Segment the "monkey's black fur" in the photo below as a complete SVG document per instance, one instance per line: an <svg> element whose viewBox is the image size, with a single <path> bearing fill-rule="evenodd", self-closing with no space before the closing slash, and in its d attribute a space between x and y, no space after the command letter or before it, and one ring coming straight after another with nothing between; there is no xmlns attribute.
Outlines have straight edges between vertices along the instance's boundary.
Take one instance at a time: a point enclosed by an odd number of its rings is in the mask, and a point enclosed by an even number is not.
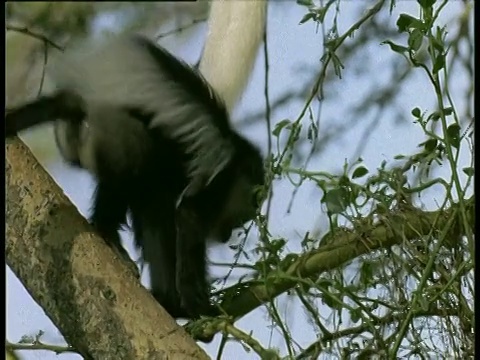
<svg viewBox="0 0 480 360"><path fill-rule="evenodd" d="M71 164L85 168L94 174L98 182L93 203L91 221L102 236L124 256L128 256L121 245L118 231L130 214L136 244L141 248L144 260L150 265L152 294L173 317L195 318L201 315L214 315L219 312L210 304L206 260L207 238L227 242L233 229L252 219L259 205L254 189L265 181L262 157L254 146L231 128L225 106L199 73L143 37L133 36L121 40L110 49L93 52L94 63L102 63L104 55L111 51L118 62L111 67L107 56L104 64L109 71L114 67L132 72L133 76L111 70L112 76L117 76L111 86L97 82L81 60L65 80L57 81L57 92L6 112L6 137L40 123L54 121L57 144L64 158ZM143 67L150 69L151 76L144 75L140 83L136 77ZM149 90L148 99L140 92L137 83ZM132 94L131 98L123 93L118 87L124 86ZM129 62L129 56L137 62ZM126 56L116 56L117 52Z"/></svg>

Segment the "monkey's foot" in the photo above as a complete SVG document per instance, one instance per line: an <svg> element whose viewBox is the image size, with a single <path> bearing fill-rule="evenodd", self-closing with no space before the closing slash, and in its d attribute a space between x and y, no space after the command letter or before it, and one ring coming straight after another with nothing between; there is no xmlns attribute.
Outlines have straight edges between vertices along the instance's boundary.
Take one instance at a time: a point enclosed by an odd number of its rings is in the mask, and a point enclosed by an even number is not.
<svg viewBox="0 0 480 360"><path fill-rule="evenodd" d="M123 260L125 264L129 269L129 270L136 278L140 280L141 275L138 267L134 261L130 257L128 253L122 245L119 234L116 230L103 230L98 226L96 226L94 221L91 221L92 226L95 228L98 233L106 242L117 255Z"/></svg>
<svg viewBox="0 0 480 360"><path fill-rule="evenodd" d="M128 268L131 273L139 280L140 280L141 276L141 274L137 265L130 257L127 252L122 246L121 249L116 246L111 246L111 247L117 254Z"/></svg>
<svg viewBox="0 0 480 360"><path fill-rule="evenodd" d="M186 319L191 320L184 327L188 333L192 335L196 341L200 341L206 343L210 343L213 339L214 335L204 336L202 328L203 324L207 324L212 320L207 318L201 319L201 315L205 316L216 317L221 313L217 306L210 304L203 307L207 311L203 311L201 314L197 313L193 314L180 306L179 298L173 299L155 292L151 292L155 298L168 313L172 317L175 319Z"/></svg>
<svg viewBox="0 0 480 360"><path fill-rule="evenodd" d="M206 318L196 319L187 323L183 326L186 331L197 341L205 343L209 343L214 339L215 334L219 332L219 322L224 322L226 321L230 323L232 321L229 317L224 315L221 315L215 318Z"/></svg>
<svg viewBox="0 0 480 360"><path fill-rule="evenodd" d="M220 310L215 306L210 303L209 293L205 291L205 288L201 286L196 287L189 283L188 286L180 286L179 292L181 308L184 309L190 319L198 319L201 315L215 317L221 314Z"/></svg>

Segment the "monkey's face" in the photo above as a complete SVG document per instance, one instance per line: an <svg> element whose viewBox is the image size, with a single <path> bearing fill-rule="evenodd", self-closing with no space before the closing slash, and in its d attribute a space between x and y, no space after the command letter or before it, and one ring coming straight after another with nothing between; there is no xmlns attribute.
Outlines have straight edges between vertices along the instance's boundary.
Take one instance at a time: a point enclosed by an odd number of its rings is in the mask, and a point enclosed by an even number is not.
<svg viewBox="0 0 480 360"><path fill-rule="evenodd" d="M258 210L263 202L258 195L258 185L254 185L247 177L242 176L237 179L228 196L224 207L211 235L212 238L223 243L227 242L230 238L234 229L241 227L247 222L254 219Z"/></svg>

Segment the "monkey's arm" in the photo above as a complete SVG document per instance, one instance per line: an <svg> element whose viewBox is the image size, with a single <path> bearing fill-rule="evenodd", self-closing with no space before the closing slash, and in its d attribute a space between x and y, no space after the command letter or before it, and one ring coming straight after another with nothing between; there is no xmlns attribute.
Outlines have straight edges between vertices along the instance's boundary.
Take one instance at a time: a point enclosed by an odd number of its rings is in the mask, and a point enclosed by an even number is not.
<svg viewBox="0 0 480 360"><path fill-rule="evenodd" d="M217 316L219 312L210 302L210 286L207 281L206 254L206 230L203 225L202 220L190 204L184 203L177 209L176 216L177 235L176 248L176 285L180 298L182 307L191 316L196 317L200 314L210 316Z"/></svg>
<svg viewBox="0 0 480 360"><path fill-rule="evenodd" d="M78 96L70 92L64 91L41 97L33 101L6 111L5 120L5 134L6 138L14 136L19 132L40 124L60 119L75 121L80 121L85 116L83 103L82 99Z"/></svg>
<svg viewBox="0 0 480 360"><path fill-rule="evenodd" d="M123 189L118 183L112 182L99 181L95 192L92 216L91 215L90 221L100 235L117 254L126 259L130 269L137 278L140 278L140 274L136 265L132 263L129 254L122 245L119 233L121 226L126 224L126 217L128 206L126 199L122 191Z"/></svg>

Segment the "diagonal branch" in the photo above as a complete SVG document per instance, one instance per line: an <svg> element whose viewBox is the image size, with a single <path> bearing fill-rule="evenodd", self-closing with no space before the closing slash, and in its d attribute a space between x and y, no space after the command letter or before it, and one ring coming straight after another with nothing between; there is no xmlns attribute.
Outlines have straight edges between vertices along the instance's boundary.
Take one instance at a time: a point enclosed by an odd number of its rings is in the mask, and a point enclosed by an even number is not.
<svg viewBox="0 0 480 360"><path fill-rule="evenodd" d="M358 233L349 229L326 234L323 240L324 245L313 251L303 254L299 254L297 259L285 270L285 276L279 277L276 270L262 279L248 282L233 287L224 291L226 295L221 305L227 314L237 319L288 290L296 286L300 278L316 278L324 272L334 269L358 257L372 252L379 249L383 249L400 244L404 241L412 241L418 239L422 235L430 234L434 228L440 231L445 222L441 219L450 219L453 215L456 219L451 231L452 238L458 238L461 233L461 229L459 217L454 215L458 212L458 205L456 204L450 208L430 212L410 207L383 216L383 220L366 228L362 228L362 232ZM464 203L470 226L474 228L474 209L475 199L472 197ZM194 330L196 336L211 337L217 330L214 324ZM196 331L203 331L203 335L197 335Z"/></svg>
<svg viewBox="0 0 480 360"><path fill-rule="evenodd" d="M9 31L14 31L35 38L44 42L44 43L49 45L55 48L60 51L64 51L64 47L57 44L44 35L35 32L26 27L22 27L9 24L6 25L6 30Z"/></svg>
<svg viewBox="0 0 480 360"><path fill-rule="evenodd" d="M111 248L94 233L89 225L36 160L28 149L18 138L7 140L6 154L6 262L35 300L62 333L68 343L86 359L208 359L207 355L195 343L173 320L134 276L122 259L116 258Z"/></svg>

